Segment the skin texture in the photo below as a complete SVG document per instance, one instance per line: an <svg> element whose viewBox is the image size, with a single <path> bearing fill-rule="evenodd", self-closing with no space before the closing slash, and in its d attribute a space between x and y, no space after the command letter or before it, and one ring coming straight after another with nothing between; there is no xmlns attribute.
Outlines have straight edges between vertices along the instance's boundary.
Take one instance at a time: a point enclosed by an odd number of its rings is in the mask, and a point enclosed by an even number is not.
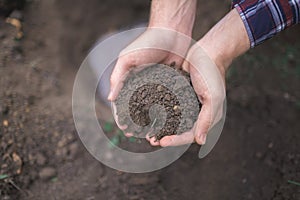
<svg viewBox="0 0 300 200"><path fill-rule="evenodd" d="M218 94L211 94L203 83L202 78L198 72L197 68L202 67L200 60L202 59L197 59L197 55L202 53L197 50L200 46L216 65L221 75L225 85L225 74L233 60L233 59L246 52L250 47L250 42L244 25L237 11L233 9L224 17L201 39L193 46L189 50L188 56L194 57L196 64L198 61L198 66L193 66L186 62L183 63L183 69L187 71L191 74L191 79L197 94L203 105L197 121L192 130L180 135L167 136L161 139L157 145L166 146L175 146L190 143L195 141L200 145L205 143L207 134L213 123L213 119L220 113L222 109L221 104L225 95L222 88L218 88ZM212 106L218 107L218 111L213 110ZM216 116L211 116L212 114Z"/></svg>
<svg viewBox="0 0 300 200"><path fill-rule="evenodd" d="M201 145L205 143L207 134L209 130L215 123L220 118L220 114L223 108L222 103L225 97L225 90L224 85L226 71L234 58L235 58L247 51L250 47L250 43L243 23L237 11L233 9L225 16L202 38L190 48L190 41L184 40L179 37L175 34L169 35L161 34L159 35L151 33L151 29L146 30L139 38L122 51L111 76L111 90L108 98L111 102L115 100L129 70L137 66L150 63L159 63L170 64L174 61L185 70L191 74L191 80L198 97L202 104L202 108L197 121L191 130L180 135L165 136L159 141L155 141L155 138L145 138L154 146L176 146L196 142ZM192 32L195 16L196 0L152 0L151 13L149 24L149 28L159 28L175 30L190 37ZM144 47L146 45L168 47L168 49L175 49L188 57L190 61L193 60L193 64L188 63L182 58L169 52L154 49L130 51L131 48ZM210 66L216 66L216 70L210 70L214 73L207 73L201 58L203 54L207 55L212 62ZM222 76L217 80L222 80L221 83L212 81L211 84L215 86L214 92L208 89L202 76L206 76L207 80L215 80L217 76ZM129 133L125 135L131 136Z"/></svg>
<svg viewBox="0 0 300 200"><path fill-rule="evenodd" d="M181 38L175 35L167 35L168 33L160 35L154 34L151 32L151 28L155 28L170 29L191 37L192 30L195 18L196 8L196 0L153 0L151 6L151 13L149 23L149 29L147 30L136 40L121 52L111 77L111 91L108 97L108 100L113 101L115 100L125 78L126 78L126 74L131 68L145 64L152 63L157 63L170 64L175 61L177 65L181 65L184 59L171 53L155 49L130 52L131 47L142 48L146 46L154 46L169 47L166 49L178 49L178 47L184 56L186 54L190 45L190 41L182 41Z"/></svg>

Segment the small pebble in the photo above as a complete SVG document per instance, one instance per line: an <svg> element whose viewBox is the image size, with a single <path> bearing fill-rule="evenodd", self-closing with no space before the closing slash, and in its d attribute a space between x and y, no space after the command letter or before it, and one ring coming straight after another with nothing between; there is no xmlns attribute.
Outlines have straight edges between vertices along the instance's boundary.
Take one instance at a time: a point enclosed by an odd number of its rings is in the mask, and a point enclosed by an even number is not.
<svg viewBox="0 0 300 200"><path fill-rule="evenodd" d="M179 108L179 106L175 105L173 108L173 110L178 110Z"/></svg>
<svg viewBox="0 0 300 200"><path fill-rule="evenodd" d="M78 143L76 142L75 142L69 145L69 151L71 158L74 158L76 155L78 151L79 147Z"/></svg>
<svg viewBox="0 0 300 200"><path fill-rule="evenodd" d="M3 126L6 127L9 125L8 121L6 120L3 121Z"/></svg>
<svg viewBox="0 0 300 200"><path fill-rule="evenodd" d="M145 98L147 96L147 92L143 91L145 92L142 92L142 96L141 94L142 98Z"/></svg>
<svg viewBox="0 0 300 200"><path fill-rule="evenodd" d="M283 97L287 100L291 99L290 98L290 95L288 93L284 93Z"/></svg>
<svg viewBox="0 0 300 200"><path fill-rule="evenodd" d="M35 156L36 161L38 165L44 165L46 162L46 158L43 154L39 153Z"/></svg>
<svg viewBox="0 0 300 200"><path fill-rule="evenodd" d="M165 99L168 101L170 101L171 97L169 94L166 94Z"/></svg>
<svg viewBox="0 0 300 200"><path fill-rule="evenodd" d="M5 194L2 198L4 199L2 200L11 200L10 196L6 195Z"/></svg>
<svg viewBox="0 0 300 200"><path fill-rule="evenodd" d="M255 156L260 159L261 157L262 159L262 153L260 152L256 152Z"/></svg>
<svg viewBox="0 0 300 200"><path fill-rule="evenodd" d="M47 180L55 176L56 174L56 170L54 168L50 167L46 167L42 169L39 173L39 177L44 180Z"/></svg>
<svg viewBox="0 0 300 200"><path fill-rule="evenodd" d="M268 144L268 148L271 149L273 147L273 143L272 142Z"/></svg>
<svg viewBox="0 0 300 200"><path fill-rule="evenodd" d="M163 87L160 85L158 85L157 88L157 90L161 92L162 90L163 92Z"/></svg>

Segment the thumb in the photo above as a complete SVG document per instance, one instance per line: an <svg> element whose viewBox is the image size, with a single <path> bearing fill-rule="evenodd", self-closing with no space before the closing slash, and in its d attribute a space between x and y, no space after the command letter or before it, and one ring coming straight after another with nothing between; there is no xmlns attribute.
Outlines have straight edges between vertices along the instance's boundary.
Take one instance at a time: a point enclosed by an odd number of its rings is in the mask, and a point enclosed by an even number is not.
<svg viewBox="0 0 300 200"><path fill-rule="evenodd" d="M195 141L200 145L201 145L205 144L206 140L206 137L212 123L212 113L211 106L208 104L206 104L204 103L201 109L200 113L196 122L195 133Z"/></svg>
<svg viewBox="0 0 300 200"><path fill-rule="evenodd" d="M182 69L187 72L189 73L190 71L190 63L186 60L184 60L182 64Z"/></svg>
<svg viewBox="0 0 300 200"><path fill-rule="evenodd" d="M108 96L108 100L113 101L117 98L119 92L123 86L123 84L128 74L129 69L133 66L129 61L123 58L119 58L114 68L110 78L110 92Z"/></svg>

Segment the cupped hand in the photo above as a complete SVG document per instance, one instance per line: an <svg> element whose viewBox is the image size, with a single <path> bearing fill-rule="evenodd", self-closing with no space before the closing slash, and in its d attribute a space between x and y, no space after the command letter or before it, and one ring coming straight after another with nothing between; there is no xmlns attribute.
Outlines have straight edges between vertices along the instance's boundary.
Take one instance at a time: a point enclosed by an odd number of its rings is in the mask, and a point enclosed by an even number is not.
<svg viewBox="0 0 300 200"><path fill-rule="evenodd" d="M170 65L175 63L176 67L182 65L183 61L191 42L191 38L188 36L170 29L162 28L147 28L147 30L121 52L111 76L110 81L110 93L107 100L115 101L117 97L119 92L123 86L125 80L130 71L133 70L137 71L143 69L148 65L157 63ZM114 112L116 122L120 129L124 130L127 128L127 124L120 124L118 121L118 116ZM132 133L125 133L126 136L132 136ZM157 143L153 143L154 146Z"/></svg>
<svg viewBox="0 0 300 200"><path fill-rule="evenodd" d="M190 49L185 62L183 64L183 69L190 73L193 86L197 94L202 106L198 119L191 130L179 135L165 136L157 143L154 145L167 146L173 146L196 142L201 145L205 143L209 132L217 122L224 119L225 114L224 109L226 95L225 88L225 72L231 64L232 60L247 51L250 47L250 41L245 26L236 9L232 9L229 13L220 20L214 27L210 29L206 35L202 38Z"/></svg>
<svg viewBox="0 0 300 200"><path fill-rule="evenodd" d="M129 71L133 69L138 70L150 64L158 64L156 63L167 64L169 65L175 62L177 66L183 65L182 64L185 56L190 45L191 39L190 37L183 34L170 29L160 28L147 28L147 30L121 52L111 76L110 81L110 93L107 100L114 101L117 97L119 92L123 85L124 81L128 75Z"/></svg>
<svg viewBox="0 0 300 200"><path fill-rule="evenodd" d="M223 107L226 95L225 90L225 86L224 82L225 78L225 73L222 66L217 66L214 61L210 58L203 48L197 43L189 50L189 51L185 61L183 62L182 69L190 73L192 83L195 91L202 106L199 116L192 129L184 133L177 135L165 136L159 141L155 141L151 138L147 138L149 142L153 145L168 146L175 146L187 144L191 143L196 142L201 145L205 144L207 136L210 130L216 123L220 121L223 115Z"/></svg>

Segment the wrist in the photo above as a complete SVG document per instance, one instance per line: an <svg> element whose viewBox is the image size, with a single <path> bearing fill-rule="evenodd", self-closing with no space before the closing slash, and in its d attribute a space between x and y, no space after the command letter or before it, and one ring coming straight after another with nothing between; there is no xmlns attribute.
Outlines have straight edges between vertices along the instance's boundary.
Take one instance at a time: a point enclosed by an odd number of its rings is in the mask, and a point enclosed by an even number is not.
<svg viewBox="0 0 300 200"><path fill-rule="evenodd" d="M181 33L186 35L191 36L195 18L196 12L196 6L197 0L152 0L151 9L151 13L149 23L149 28L165 28L177 31Z"/></svg>
<svg viewBox="0 0 300 200"><path fill-rule="evenodd" d="M220 71L221 75L225 75L226 71L229 66L231 62L231 60L224 55L220 49L216 48L215 49L215 45L212 45L212 41L207 38L209 37L204 37L198 41L196 45L199 47L203 48L202 49L207 55L216 65Z"/></svg>
<svg viewBox="0 0 300 200"><path fill-rule="evenodd" d="M227 70L234 59L245 52L250 48L250 42L246 30L242 21L237 11L234 9L230 12L218 23L201 39L197 42L214 62L217 65L221 72L225 74L226 70Z"/></svg>

